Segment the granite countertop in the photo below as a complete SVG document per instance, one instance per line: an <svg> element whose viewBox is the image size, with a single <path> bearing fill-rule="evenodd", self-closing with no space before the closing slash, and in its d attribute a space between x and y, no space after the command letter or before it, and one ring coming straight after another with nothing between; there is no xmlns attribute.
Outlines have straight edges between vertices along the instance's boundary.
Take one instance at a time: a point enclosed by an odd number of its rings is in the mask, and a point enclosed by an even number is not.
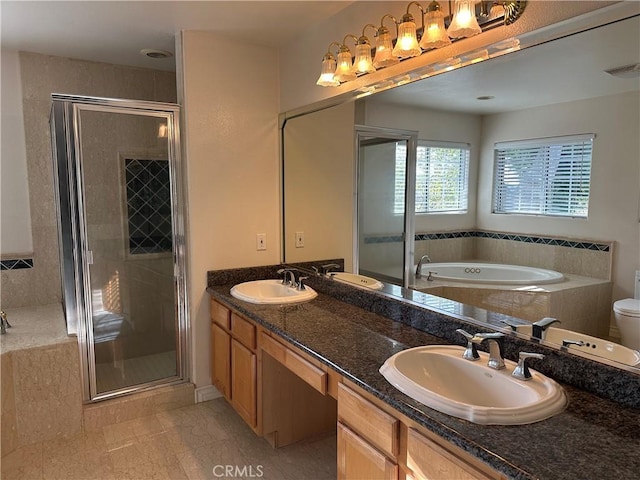
<svg viewBox="0 0 640 480"><path fill-rule="evenodd" d="M229 294L232 284L210 285L208 291L211 296L274 332L382 400L413 420L513 479L570 479L637 478L640 471L640 412L636 407L624 405L563 383L569 402L565 411L547 420L523 426L495 426L479 425L438 412L408 397L390 385L378 370L388 357L409 347L432 344L447 344L451 342L322 293L311 302L288 305L256 305L237 300Z"/></svg>

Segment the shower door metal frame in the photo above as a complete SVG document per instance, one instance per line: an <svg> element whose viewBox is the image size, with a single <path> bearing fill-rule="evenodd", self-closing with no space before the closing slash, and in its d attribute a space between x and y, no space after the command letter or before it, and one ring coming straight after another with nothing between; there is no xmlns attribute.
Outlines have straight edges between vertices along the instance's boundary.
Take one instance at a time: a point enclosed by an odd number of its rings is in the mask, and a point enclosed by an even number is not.
<svg viewBox="0 0 640 480"><path fill-rule="evenodd" d="M355 125L355 133L354 192L353 253L353 264L355 273L359 272L359 203L360 187L359 183L360 153L361 140L373 137L393 141L407 141L405 200L405 208L403 248L404 261L403 270L403 286L408 287L412 279L414 250L415 246L415 185L418 135L418 131L395 129L362 125Z"/></svg>
<svg viewBox="0 0 640 480"><path fill-rule="evenodd" d="M56 94L52 94L52 136L57 207L58 211L63 301L69 334L77 334L83 378L83 402L94 402L158 386L188 381L189 364L188 343L189 334L185 228L184 193L180 149L179 104ZM167 139L170 174L174 278L174 285L177 319L177 342L176 347L177 369L175 376L99 394L97 394L92 319L93 318L89 269L90 265L84 196L80 115L82 111L92 111L146 116L167 119L168 133Z"/></svg>

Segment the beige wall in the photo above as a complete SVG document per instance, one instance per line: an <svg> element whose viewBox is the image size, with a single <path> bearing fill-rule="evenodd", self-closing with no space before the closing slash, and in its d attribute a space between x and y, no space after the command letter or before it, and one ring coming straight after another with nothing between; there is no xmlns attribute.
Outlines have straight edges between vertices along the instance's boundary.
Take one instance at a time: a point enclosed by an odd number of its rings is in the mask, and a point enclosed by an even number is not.
<svg viewBox="0 0 640 480"><path fill-rule="evenodd" d="M353 246L354 133L355 103L346 104L288 120L284 133L285 157L285 200L287 207L284 220L287 237L284 241L287 262L294 262L336 258L345 258L345 270L351 271ZM295 232L304 232L304 248L295 248Z"/></svg>
<svg viewBox="0 0 640 480"><path fill-rule="evenodd" d="M22 52L19 54L26 144L26 156L33 242L34 268L1 272L1 306L9 307L44 305L61 302L61 295L56 215L55 210L50 135L48 122L51 105L51 93L55 93L176 102L175 75L171 72L157 71ZM12 140L3 136L2 143Z"/></svg>
<svg viewBox="0 0 640 480"><path fill-rule="evenodd" d="M0 55L1 65L0 72L2 77L0 83L2 104L0 125L1 131L0 180L1 184L0 213L0 253L8 259L19 258L24 254L29 257L32 251L31 216L30 212L25 143L25 138L22 105L22 93L18 52L3 50Z"/></svg>
<svg viewBox="0 0 640 480"><path fill-rule="evenodd" d="M209 335L208 296L206 292L206 271L215 269L274 264L280 259L278 128L278 59L276 50L229 40L214 33L189 31L182 33L181 63L178 67L182 72L183 137L187 161L189 225L190 312L192 344L192 379L198 387L210 385L209 362ZM256 233L266 233L267 251L256 251Z"/></svg>

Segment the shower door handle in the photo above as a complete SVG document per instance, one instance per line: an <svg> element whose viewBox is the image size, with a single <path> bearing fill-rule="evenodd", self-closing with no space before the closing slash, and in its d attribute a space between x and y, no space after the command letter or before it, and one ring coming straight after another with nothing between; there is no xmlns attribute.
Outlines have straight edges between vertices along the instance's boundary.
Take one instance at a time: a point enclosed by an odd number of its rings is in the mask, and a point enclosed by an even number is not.
<svg viewBox="0 0 640 480"><path fill-rule="evenodd" d="M89 265L93 265L94 261L93 252L92 250L87 250L86 252L87 264Z"/></svg>

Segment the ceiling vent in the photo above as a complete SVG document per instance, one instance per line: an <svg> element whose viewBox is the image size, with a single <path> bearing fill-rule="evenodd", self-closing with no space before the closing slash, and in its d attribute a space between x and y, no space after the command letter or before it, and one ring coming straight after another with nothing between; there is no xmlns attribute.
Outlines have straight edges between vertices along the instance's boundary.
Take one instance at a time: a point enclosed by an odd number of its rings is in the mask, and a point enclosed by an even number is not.
<svg viewBox="0 0 640 480"><path fill-rule="evenodd" d="M150 58L157 59L168 58L173 56L174 55L170 52L165 50L153 49L142 49L140 52L141 54Z"/></svg>
<svg viewBox="0 0 640 480"><path fill-rule="evenodd" d="M613 76L620 78L640 78L640 63L637 63L629 65L614 68L604 71Z"/></svg>

